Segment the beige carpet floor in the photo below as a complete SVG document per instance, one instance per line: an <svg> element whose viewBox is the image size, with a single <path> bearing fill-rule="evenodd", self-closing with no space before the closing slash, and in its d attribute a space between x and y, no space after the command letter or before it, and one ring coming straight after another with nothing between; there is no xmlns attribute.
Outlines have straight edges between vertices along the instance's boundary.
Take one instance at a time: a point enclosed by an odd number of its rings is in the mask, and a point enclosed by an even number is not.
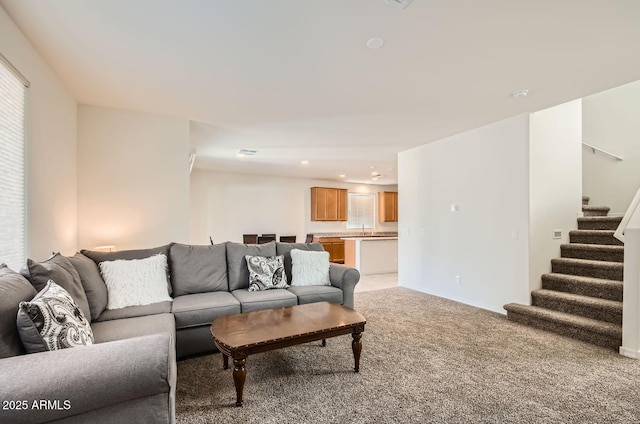
<svg viewBox="0 0 640 424"><path fill-rule="evenodd" d="M574 423L640 423L640 362L620 356L614 351L513 323L501 315L403 288L398 287L356 294L356 307L367 319L363 342L360 373L352 372L353 360L349 335L330 339L324 348L317 342L256 355L248 358L244 407L234 407L235 395L231 370L223 370L221 354L213 354L178 362L177 423Z"/></svg>

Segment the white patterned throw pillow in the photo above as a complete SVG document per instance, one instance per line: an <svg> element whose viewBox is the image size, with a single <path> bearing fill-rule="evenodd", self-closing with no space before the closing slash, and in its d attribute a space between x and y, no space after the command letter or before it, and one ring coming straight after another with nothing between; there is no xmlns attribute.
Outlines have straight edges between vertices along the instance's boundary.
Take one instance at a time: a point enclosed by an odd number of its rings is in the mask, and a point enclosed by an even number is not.
<svg viewBox="0 0 640 424"><path fill-rule="evenodd" d="M292 266L292 286L327 285L331 285L329 275L330 262L329 261L329 253L325 251L306 251L298 249L291 250Z"/></svg>
<svg viewBox="0 0 640 424"><path fill-rule="evenodd" d="M17 317L17 325L20 338L25 348L28 353L56 350L70 347L94 344L93 334L89 322L68 292L52 280L49 280L43 289L29 302L20 302Z"/></svg>
<svg viewBox="0 0 640 424"><path fill-rule="evenodd" d="M108 294L107 309L117 309L130 306L145 305L167 301L173 301L168 292L167 271L168 267L166 254L159 254L143 259L104 261L99 264L100 271L107 287Z"/></svg>
<svg viewBox="0 0 640 424"><path fill-rule="evenodd" d="M249 273L249 291L258 291L272 289L285 288L289 287L284 269L284 256L282 255L271 257L244 255L246 260Z"/></svg>

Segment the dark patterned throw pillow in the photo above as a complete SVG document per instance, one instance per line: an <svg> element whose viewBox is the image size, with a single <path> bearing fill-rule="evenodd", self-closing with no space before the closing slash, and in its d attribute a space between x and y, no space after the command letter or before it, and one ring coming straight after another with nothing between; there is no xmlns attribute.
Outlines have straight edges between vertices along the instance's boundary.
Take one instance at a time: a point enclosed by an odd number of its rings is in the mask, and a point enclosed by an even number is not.
<svg viewBox="0 0 640 424"><path fill-rule="evenodd" d="M17 325L20 338L27 352L31 353L62 349L70 347L93 344L93 333L88 321L81 310L67 291L50 279L45 287L29 302L20 302L17 317Z"/></svg>
<svg viewBox="0 0 640 424"><path fill-rule="evenodd" d="M258 291L271 289L288 288L287 279L284 270L284 255L270 257L245 255L249 273L249 291Z"/></svg>

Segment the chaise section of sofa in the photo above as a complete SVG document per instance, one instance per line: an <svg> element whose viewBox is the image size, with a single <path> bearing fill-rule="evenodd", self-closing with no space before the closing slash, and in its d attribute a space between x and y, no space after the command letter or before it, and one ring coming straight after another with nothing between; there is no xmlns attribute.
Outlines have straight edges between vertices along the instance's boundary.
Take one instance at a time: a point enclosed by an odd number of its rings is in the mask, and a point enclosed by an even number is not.
<svg viewBox="0 0 640 424"><path fill-rule="evenodd" d="M13 423L40 423L54 421L62 423L101 423L128 422L171 423L175 421L175 395L176 367L173 341L169 333L160 333L147 336L60 350L3 358L0 367L0 398L9 405L21 406L0 410L0 422Z"/></svg>

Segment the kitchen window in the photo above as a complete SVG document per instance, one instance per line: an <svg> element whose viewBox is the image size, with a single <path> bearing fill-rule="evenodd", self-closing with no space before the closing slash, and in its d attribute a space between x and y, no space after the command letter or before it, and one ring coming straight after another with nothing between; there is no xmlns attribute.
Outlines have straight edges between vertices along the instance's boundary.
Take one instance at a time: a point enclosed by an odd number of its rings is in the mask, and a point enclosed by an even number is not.
<svg viewBox="0 0 640 424"><path fill-rule="evenodd" d="M27 214L25 148L25 106L28 81L0 54L0 152L0 188L0 235L0 263L4 262L11 268L17 269L26 261L27 243Z"/></svg>
<svg viewBox="0 0 640 424"><path fill-rule="evenodd" d="M373 229L375 224L375 203L376 195L369 193L348 193L348 212L347 229Z"/></svg>

